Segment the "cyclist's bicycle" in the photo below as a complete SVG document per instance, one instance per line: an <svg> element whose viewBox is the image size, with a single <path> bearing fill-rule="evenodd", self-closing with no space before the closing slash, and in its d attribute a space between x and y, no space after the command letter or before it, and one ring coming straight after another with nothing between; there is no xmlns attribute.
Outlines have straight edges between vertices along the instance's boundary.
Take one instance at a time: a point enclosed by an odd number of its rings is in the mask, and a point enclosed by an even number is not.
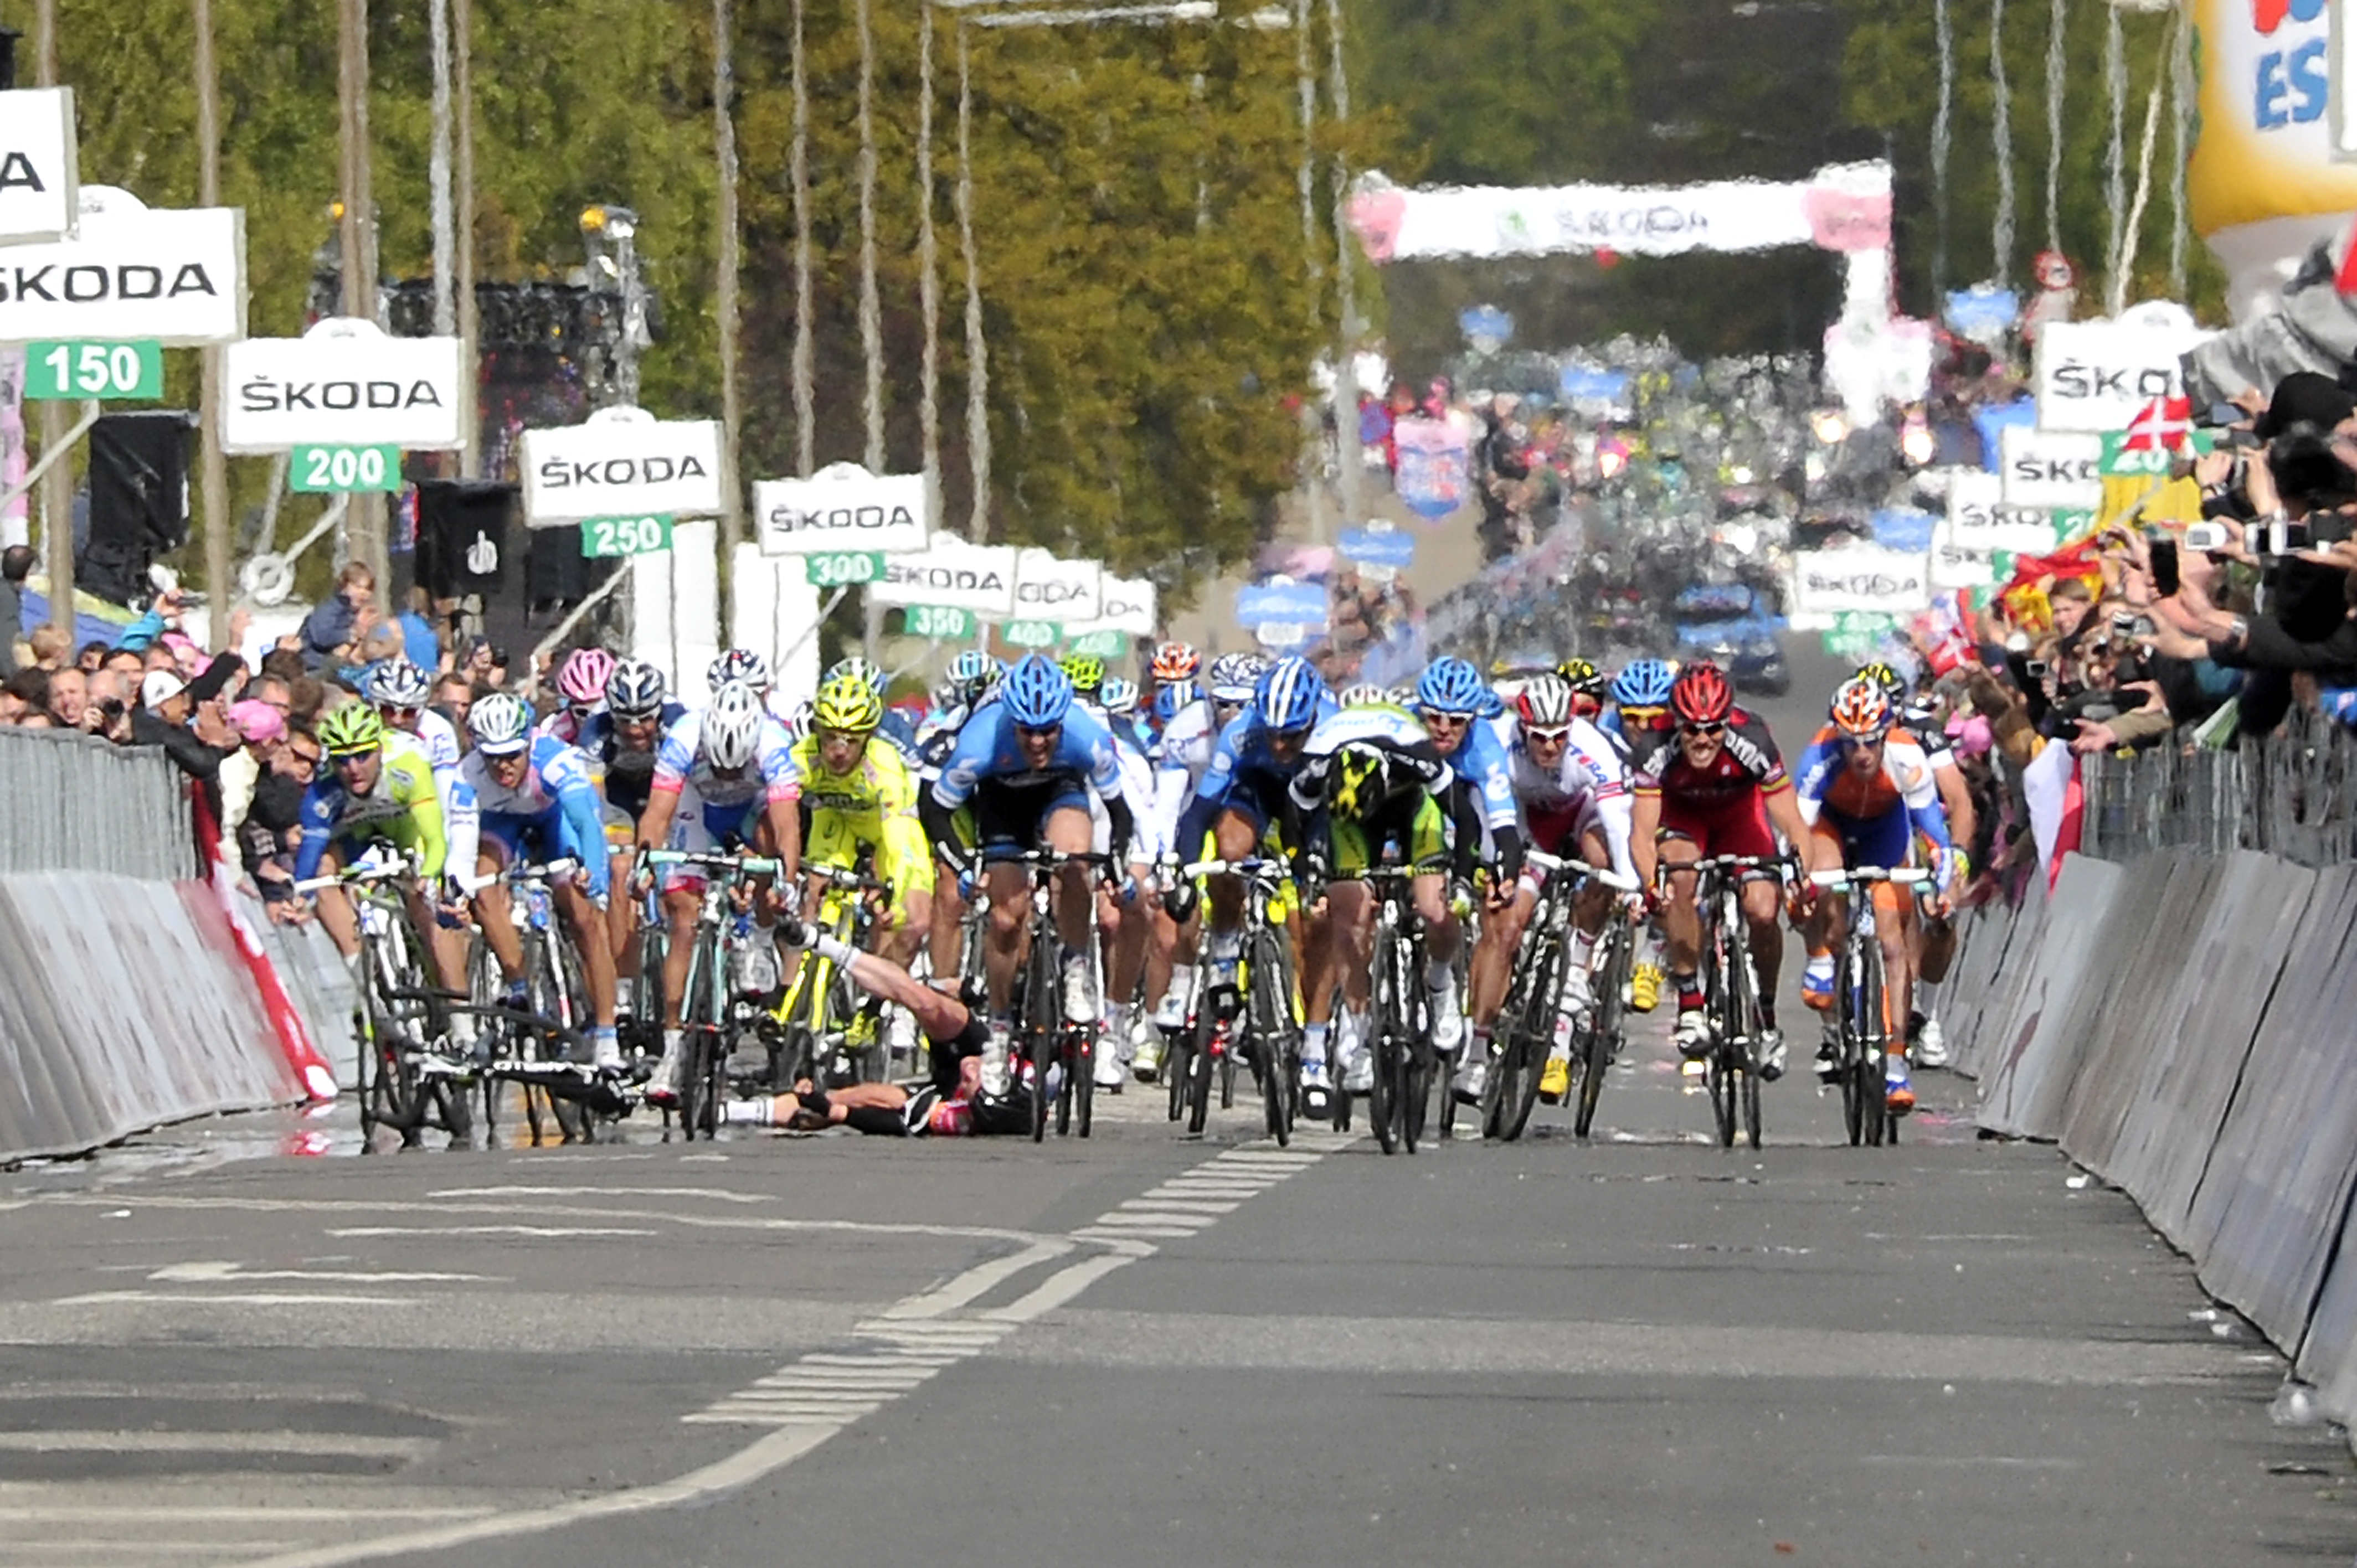
<svg viewBox="0 0 2357 1568"><path fill-rule="evenodd" d="M1481 1100L1483 1136L1508 1143L1520 1137L1539 1099L1540 1084L1558 1031L1568 1027L1572 1067L1580 1074L1576 1132L1588 1136L1607 1066L1617 1050L1620 1011L1620 980L1627 966L1631 943L1626 908L1617 900L1597 943L1590 971L1594 1004L1579 1024L1562 1018L1560 1000L1569 960L1567 939L1575 897L1584 882L1594 880L1622 893L1633 890L1634 881L1574 858L1558 858L1532 850L1526 859L1546 874L1515 955L1512 982L1499 1015L1503 1034Z"/></svg>
<svg viewBox="0 0 2357 1568"><path fill-rule="evenodd" d="M705 873L693 949L682 1000L683 1055L678 1083L677 1124L691 1142L700 1131L707 1139L716 1134L719 1101L726 1092L726 1066L741 1025L731 1004L729 948L734 940L735 914L731 895L739 882L778 875L782 866L777 859L728 854L663 849L649 851L644 858L647 867L690 865Z"/></svg>
<svg viewBox="0 0 2357 1568"><path fill-rule="evenodd" d="M1835 984L1835 1005L1828 1032L1835 1043L1835 1073L1843 1098L1846 1130L1851 1145L1897 1144L1900 1117L1889 1110L1885 1087L1885 1058L1892 1039L1886 1013L1887 982L1872 889L1878 883L1915 888L1932 875L1925 868L1857 867L1842 871L1813 872L1809 881L1818 888L1837 893L1861 887L1867 896L1850 899L1847 936L1837 957Z"/></svg>
<svg viewBox="0 0 2357 1568"><path fill-rule="evenodd" d="M1079 1134L1086 1138L1092 1130L1098 1019L1074 1024L1064 1017L1061 983L1063 949L1055 917L1056 874L1069 865L1086 865L1102 873L1113 864L1109 855L1035 849L1010 859L1025 866L1031 881L1028 956L1017 980L1015 1052L1030 1076L1032 1133L1035 1143L1043 1140L1050 1112L1050 1088L1059 1135L1069 1134L1077 1120ZM1090 924L1086 961L1100 965L1092 896L1088 902ZM1051 1084L1051 1075L1060 1072L1060 1083ZM1095 993L1103 994L1101 972Z"/></svg>
<svg viewBox="0 0 2357 1568"><path fill-rule="evenodd" d="M421 1146L424 1127L438 1124L457 1145L471 1141L472 1119L466 1069L446 1051L452 1005L465 999L440 987L434 978L428 944L414 926L403 885L414 879L412 867L396 854L389 859L368 860L295 885L299 894L339 887L354 906L361 948L354 1022L362 1151L371 1150L373 1131L381 1125L399 1133L404 1147Z"/></svg>
<svg viewBox="0 0 2357 1568"><path fill-rule="evenodd" d="M1282 1146L1287 1144L1300 1102L1301 1013L1290 940L1277 919L1291 876L1285 862L1255 857L1235 862L1210 859L1181 866L1181 876L1233 875L1244 882L1245 898L1234 984L1211 984L1207 965L1199 967L1186 1013L1186 1026L1173 1042L1164 1069L1169 1082L1171 1120L1185 1114L1193 1135L1204 1131L1214 1075L1223 1070L1231 1076L1240 1025L1255 1081L1261 1092L1265 1129Z"/></svg>
<svg viewBox="0 0 2357 1568"><path fill-rule="evenodd" d="M864 996L838 970L836 963L813 950L804 952L770 1019L776 1027L769 1031L770 1084L780 1090L806 1077L830 1089L859 1081L879 1081L889 1073L881 1025L882 1004ZM827 935L855 950L864 950L876 919L868 894L889 896L889 886L862 872L840 867L805 865L803 874L823 878L826 886L809 925L814 933Z"/></svg>
<svg viewBox="0 0 2357 1568"><path fill-rule="evenodd" d="M1781 857L1719 855L1691 863L1697 876L1696 907L1702 924L1701 963L1711 1045L1704 1066L1718 1140L1723 1147L1734 1146L1740 1128L1754 1149L1761 1146L1759 1050L1762 1029L1757 978L1749 948L1749 926L1741 907L1741 890L1749 873L1783 867ZM1664 872L1688 868L1663 866Z"/></svg>
<svg viewBox="0 0 2357 1568"><path fill-rule="evenodd" d="M1414 1152L1425 1127L1436 1063L1424 978L1426 971L1425 937L1414 908L1411 887L1416 871L1394 864L1370 867L1361 878L1372 886L1379 900L1372 942L1369 1043L1374 1058L1368 1116L1383 1153ZM1337 1089L1335 1130L1349 1131L1352 1096Z"/></svg>
<svg viewBox="0 0 2357 1568"><path fill-rule="evenodd" d="M548 899L548 886L574 875L578 862L564 859L545 864L512 865L492 879L467 879L477 888L494 879L505 885L523 960L524 998L521 1008L503 1005L505 982L488 942L478 934L469 961L470 1010L485 1021L478 1045L487 1134L495 1134L500 1103L508 1084L518 1085L533 1144L542 1144L548 1119L555 1122L561 1142L594 1141L597 1120L618 1118L630 1109L619 1090L590 1066L592 1014L580 955Z"/></svg>

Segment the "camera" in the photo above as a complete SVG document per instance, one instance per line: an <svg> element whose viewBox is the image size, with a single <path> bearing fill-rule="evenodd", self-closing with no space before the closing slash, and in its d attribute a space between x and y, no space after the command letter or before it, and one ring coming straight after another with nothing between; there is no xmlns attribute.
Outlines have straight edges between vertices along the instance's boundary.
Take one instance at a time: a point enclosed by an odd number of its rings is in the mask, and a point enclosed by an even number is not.
<svg viewBox="0 0 2357 1568"><path fill-rule="evenodd" d="M2227 549L2230 542L2228 529L2222 523L2205 521L2189 525L2184 532L2182 547L2187 550L2208 553Z"/></svg>

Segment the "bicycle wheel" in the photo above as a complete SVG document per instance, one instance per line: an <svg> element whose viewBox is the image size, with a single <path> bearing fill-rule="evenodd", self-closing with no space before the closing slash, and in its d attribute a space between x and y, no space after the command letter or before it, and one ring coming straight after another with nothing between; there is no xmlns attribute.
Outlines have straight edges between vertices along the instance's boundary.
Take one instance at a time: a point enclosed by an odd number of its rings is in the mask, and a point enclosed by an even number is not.
<svg viewBox="0 0 2357 1568"><path fill-rule="evenodd" d="M1509 1035L1493 1067L1484 1097L1484 1135L1504 1142L1519 1140L1535 1106L1552 1041L1565 954L1560 933L1540 937L1534 950L1525 948L1530 961L1518 967L1512 990L1500 1015L1507 1021Z"/></svg>
<svg viewBox="0 0 2357 1568"><path fill-rule="evenodd" d="M1293 1032L1289 983L1275 936L1264 931L1255 938L1249 958L1253 980L1248 995L1246 1015L1252 1047L1254 1069L1261 1090L1265 1130L1283 1146L1290 1143L1294 1065L1299 1058Z"/></svg>
<svg viewBox="0 0 2357 1568"><path fill-rule="evenodd" d="M1729 1036L1730 1065L1739 1094L1743 1127L1753 1148L1760 1147L1760 1088L1758 1061L1758 1042L1761 1027L1751 964L1747 949L1738 945L1729 952L1729 1020L1734 1028Z"/></svg>
<svg viewBox="0 0 2357 1568"><path fill-rule="evenodd" d="M1103 1046L1092 1030L1075 1030L1073 1048L1068 1053L1076 1079L1073 1089L1075 1101L1074 1117L1079 1136L1089 1137L1092 1130L1096 1052Z"/></svg>
<svg viewBox="0 0 2357 1568"><path fill-rule="evenodd" d="M1845 1131L1851 1146L1862 1145L1867 1133L1866 1080L1860 1067L1868 1055L1867 1045L1859 1032L1854 997L1857 983L1856 948L1846 942L1839 956L1835 980L1836 1005L1830 1020L1835 1032L1836 1080L1842 1096Z"/></svg>
<svg viewBox="0 0 2357 1568"><path fill-rule="evenodd" d="M676 1088L678 1122L686 1139L693 1142L699 1129L709 1129L713 1121L713 1058L718 1049L725 958L718 931L700 931L689 975L683 1015L682 1059Z"/></svg>
<svg viewBox="0 0 2357 1568"><path fill-rule="evenodd" d="M1884 1057L1888 1041L1883 1021L1884 976L1879 941L1867 940L1859 944L1857 984L1852 1003L1861 1050L1855 1069L1866 1144L1879 1147L1886 1140L1886 1132L1890 1120L1887 1107Z"/></svg>
<svg viewBox="0 0 2357 1568"><path fill-rule="evenodd" d="M1628 973L1633 937L1627 921L1616 915L1609 922L1598 951L1601 961L1591 962L1591 993L1593 1000L1580 1057L1581 1076L1575 1118L1575 1133L1584 1139L1590 1135L1605 1077L1619 1049L1623 1004L1622 987Z"/></svg>
<svg viewBox="0 0 2357 1568"><path fill-rule="evenodd" d="M1034 1143L1043 1142L1049 1118L1055 1031L1059 1023L1060 1002L1055 983L1055 940L1045 920L1037 920L1031 933L1030 949L1025 968L1021 1015L1023 1022L1022 1050L1031 1074L1031 1128Z"/></svg>
<svg viewBox="0 0 2357 1568"><path fill-rule="evenodd" d="M1217 998L1207 998L1198 1012L1189 1048L1183 1089L1189 1135L1200 1135L1206 1126L1219 1057L1215 1050L1221 1026L1221 1005Z"/></svg>
<svg viewBox="0 0 2357 1568"><path fill-rule="evenodd" d="M1737 1089L1729 1067L1730 1044L1726 1025L1728 958L1724 930L1716 928L1706 933L1705 948L1705 978L1706 1015L1714 1035L1706 1061L1706 1079L1713 1113L1714 1128L1722 1147L1731 1147L1735 1140L1738 1106L1736 1102Z"/></svg>
<svg viewBox="0 0 2357 1568"><path fill-rule="evenodd" d="M1383 1152L1388 1155L1397 1152L1404 1123L1402 1092L1405 1087L1405 1069L1400 1058L1403 1050L1396 946L1379 938L1373 1000L1370 1026L1374 1059L1369 1100L1369 1117Z"/></svg>

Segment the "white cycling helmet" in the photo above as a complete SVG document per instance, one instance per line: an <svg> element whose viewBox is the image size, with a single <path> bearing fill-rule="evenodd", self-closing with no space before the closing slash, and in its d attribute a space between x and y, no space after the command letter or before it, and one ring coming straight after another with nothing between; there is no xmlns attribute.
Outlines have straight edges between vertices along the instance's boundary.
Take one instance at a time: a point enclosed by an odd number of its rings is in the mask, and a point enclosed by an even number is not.
<svg viewBox="0 0 2357 1568"><path fill-rule="evenodd" d="M1345 688L1339 695L1340 705L1345 708L1388 704L1393 701L1390 690L1375 682L1361 682Z"/></svg>
<svg viewBox="0 0 2357 1568"><path fill-rule="evenodd" d="M498 691L473 703L468 714L468 727L478 750L490 757L515 755L525 750L530 744L533 712L521 699L511 693Z"/></svg>
<svg viewBox="0 0 2357 1568"><path fill-rule="evenodd" d="M1255 694L1260 678L1270 666L1270 661L1260 655L1249 653L1232 653L1222 656L1214 661L1210 671L1208 693L1216 702L1233 704L1251 702Z"/></svg>
<svg viewBox="0 0 2357 1568"><path fill-rule="evenodd" d="M720 686L705 713L702 726L702 751L714 768L730 772L744 768L753 759L766 712L757 693L744 682L733 681Z"/></svg>
<svg viewBox="0 0 2357 1568"><path fill-rule="evenodd" d="M771 686L771 675L765 659L753 650L731 647L709 666L707 673L710 688L716 694L723 686L732 682L743 682L759 695L766 694Z"/></svg>

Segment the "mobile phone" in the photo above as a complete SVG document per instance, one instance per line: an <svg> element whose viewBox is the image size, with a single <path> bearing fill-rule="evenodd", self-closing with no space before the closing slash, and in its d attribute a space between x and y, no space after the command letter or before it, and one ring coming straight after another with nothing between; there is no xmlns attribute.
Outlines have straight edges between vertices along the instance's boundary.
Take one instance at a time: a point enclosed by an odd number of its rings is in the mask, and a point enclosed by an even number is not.
<svg viewBox="0 0 2357 1568"><path fill-rule="evenodd" d="M2178 547L2176 540L2159 535L2148 541L2148 557L2155 589L2164 597L2172 596L2179 592L2181 585L2179 566Z"/></svg>
<svg viewBox="0 0 2357 1568"><path fill-rule="evenodd" d="M2212 552L2227 548L2229 543L2228 531L2223 524L2212 522L2201 522L2189 525L2184 532L2182 544L2185 549L2204 552Z"/></svg>
<svg viewBox="0 0 2357 1568"><path fill-rule="evenodd" d="M2032 659L2026 661L2025 668L2028 674L2034 679L2043 679L2050 672L2048 662L2041 660Z"/></svg>
<svg viewBox="0 0 2357 1568"><path fill-rule="evenodd" d="M2115 634L2124 637L2133 635L2136 626L2136 617L2130 612L2120 611L2114 613L2110 618L2111 628Z"/></svg>

